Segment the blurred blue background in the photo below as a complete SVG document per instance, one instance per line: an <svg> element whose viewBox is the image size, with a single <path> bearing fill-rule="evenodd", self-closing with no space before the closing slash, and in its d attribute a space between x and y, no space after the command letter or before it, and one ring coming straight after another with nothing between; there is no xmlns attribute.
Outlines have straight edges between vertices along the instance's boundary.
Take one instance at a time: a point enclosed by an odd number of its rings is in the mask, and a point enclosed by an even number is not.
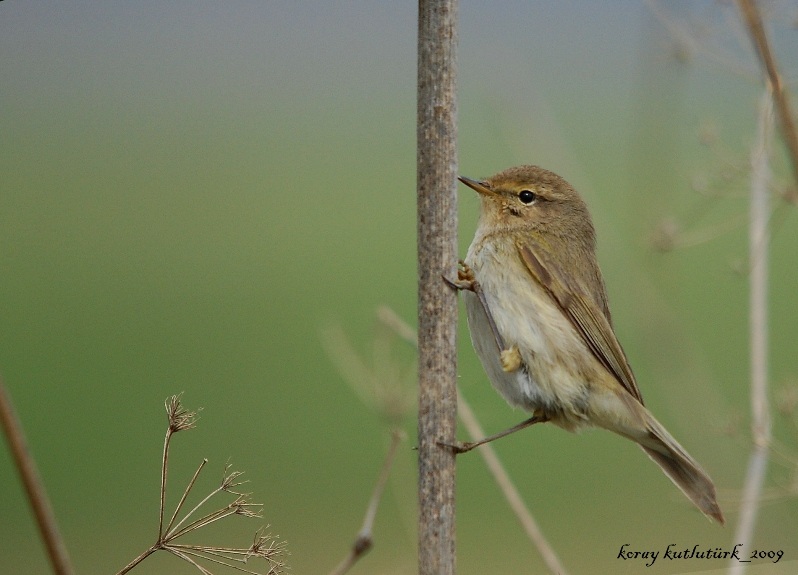
<svg viewBox="0 0 798 575"><path fill-rule="evenodd" d="M415 128L416 4L395 2L19 2L0 2L0 370L15 402L76 567L83 574L113 573L155 540L165 397L182 391L188 408L202 408L198 429L174 438L169 495L175 500L202 457L211 460L198 491L212 488L228 460L251 481L245 488L264 504L264 521L289 544L292 573L326 573L345 555L356 535L389 439L384 419L360 399L324 348L330 338L413 379L412 350L376 324L375 309L384 304L415 326ZM614 321L650 409L713 475L730 525L724 530L705 521L634 445L602 431L573 435L541 426L495 444L546 535L572 573L640 573L642 564L616 559L620 547L730 547L749 448L746 221L749 153L754 134L762 77L733 4L710 2L505 2L462 1L459 62L460 172L477 179L518 163L536 163L562 174L585 196L595 219ZM771 377L779 454L771 464L755 545L798 559L795 406L798 326L795 206L778 197L791 180L782 145L775 143L771 290ZM460 573L541 572L544 568L475 453L458 459L458 561ZM411 409L401 423L408 433L377 518L374 549L352 573L412 573L415 569L415 422ZM0 450L0 572L45 573L48 564L6 449ZM508 408L489 386L460 325L460 386L488 430L497 432L525 416ZM798 9L793 1L764 4L777 55L789 79L795 79ZM461 188L459 244L464 255L476 223L477 199ZM645 572L667 574L726 567L726 561L658 562ZM261 522L236 518L215 533L245 546ZM149 559L133 573L191 573L189 567L170 556Z"/></svg>

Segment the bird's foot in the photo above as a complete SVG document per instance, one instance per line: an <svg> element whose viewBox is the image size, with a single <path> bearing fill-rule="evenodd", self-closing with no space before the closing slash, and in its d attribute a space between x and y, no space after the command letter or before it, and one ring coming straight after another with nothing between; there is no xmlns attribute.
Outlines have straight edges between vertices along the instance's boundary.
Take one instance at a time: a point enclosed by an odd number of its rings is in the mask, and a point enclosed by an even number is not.
<svg viewBox="0 0 798 575"><path fill-rule="evenodd" d="M476 291L476 280L472 269L462 260L458 260L459 266L457 276L457 280L452 280L444 276L443 277L444 281L451 287L459 291L460 290Z"/></svg>
<svg viewBox="0 0 798 575"><path fill-rule="evenodd" d="M452 443L442 441L438 441L437 444L442 447L450 449L457 455L470 451L481 444L480 442L461 442L456 440Z"/></svg>
<svg viewBox="0 0 798 575"><path fill-rule="evenodd" d="M510 373L518 370L522 364L522 360L519 349L516 345L514 345L508 349L502 350L500 355L500 359L503 371Z"/></svg>

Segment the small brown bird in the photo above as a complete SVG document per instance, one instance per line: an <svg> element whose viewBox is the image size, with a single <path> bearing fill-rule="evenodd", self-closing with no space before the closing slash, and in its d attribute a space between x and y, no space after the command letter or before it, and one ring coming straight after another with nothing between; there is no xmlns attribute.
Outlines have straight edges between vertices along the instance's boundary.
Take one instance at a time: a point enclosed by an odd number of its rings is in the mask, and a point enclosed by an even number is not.
<svg viewBox="0 0 798 575"><path fill-rule="evenodd" d="M533 417L510 429L476 442L456 446L460 453L538 422L549 422L570 431L592 426L607 429L638 443L647 454L703 513L723 524L725 519L717 502L714 484L701 467L647 410L625 354L613 330L604 283L595 255L595 231L586 205L577 192L560 176L536 166L513 167L482 181L458 178L481 195L481 209L477 230L454 287L464 290L468 321L473 345L494 387L512 405L533 413Z"/></svg>

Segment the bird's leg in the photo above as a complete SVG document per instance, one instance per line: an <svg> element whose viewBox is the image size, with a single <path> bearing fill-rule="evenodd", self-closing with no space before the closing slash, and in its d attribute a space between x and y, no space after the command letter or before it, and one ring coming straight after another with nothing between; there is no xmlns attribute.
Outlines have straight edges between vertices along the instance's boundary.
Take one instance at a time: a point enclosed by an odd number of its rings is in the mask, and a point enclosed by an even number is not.
<svg viewBox="0 0 798 575"><path fill-rule="evenodd" d="M437 442L442 446L451 448L457 454L465 453L481 445L491 442L526 428L537 423L542 423L548 421L548 416L537 414L530 418L516 425L495 434L486 437L474 442L457 442L453 444L442 442Z"/></svg>

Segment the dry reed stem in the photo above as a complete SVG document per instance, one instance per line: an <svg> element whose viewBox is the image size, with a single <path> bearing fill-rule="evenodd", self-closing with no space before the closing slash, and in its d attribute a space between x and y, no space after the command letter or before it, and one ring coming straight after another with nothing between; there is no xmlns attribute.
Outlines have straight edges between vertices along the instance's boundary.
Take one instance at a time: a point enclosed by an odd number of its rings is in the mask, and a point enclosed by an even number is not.
<svg viewBox="0 0 798 575"><path fill-rule="evenodd" d="M196 424L196 412L191 412L183 408L181 401L182 393L170 397L165 402L165 408L167 413L168 423L167 431L165 435L162 459L159 517L159 540L162 538L165 501L166 484L167 480L169 448L172 436L177 432L193 428Z"/></svg>
<svg viewBox="0 0 798 575"><path fill-rule="evenodd" d="M767 296L768 258L768 220L770 213L768 187L770 174L769 167L769 142L773 119L772 108L772 93L769 85L761 99L756 141L751 154L752 175L751 182L749 247L750 271L749 315L751 367L751 397L753 446L746 476L734 542L749 546L752 540L766 473L771 436L771 420L768 396L768 369L767 362L768 340ZM729 575L741 575L747 567L746 563L735 561L730 566Z"/></svg>
<svg viewBox="0 0 798 575"><path fill-rule="evenodd" d="M761 15L755 0L738 0L738 4L757 54L765 69L768 81L771 86L778 114L782 135L788 150L793 170L796 186L798 186L798 135L796 131L794 116L791 108L790 99L786 86L778 69L775 58L765 31Z"/></svg>
<svg viewBox="0 0 798 575"><path fill-rule="evenodd" d="M417 188L418 356L418 569L420 575L455 575L455 453L439 443L454 439L457 419L456 390L457 366L456 338L458 313L456 293L443 283L442 277L454 276L457 253L457 80L458 0L418 0L417 117Z"/></svg>
<svg viewBox="0 0 798 575"><path fill-rule="evenodd" d="M53 510L32 456L28 448L21 424L15 412L11 398L6 389L2 378L0 378L0 423L6 436L13 459L18 471L52 567L55 575L71 575L73 570L64 541L59 531Z"/></svg>

